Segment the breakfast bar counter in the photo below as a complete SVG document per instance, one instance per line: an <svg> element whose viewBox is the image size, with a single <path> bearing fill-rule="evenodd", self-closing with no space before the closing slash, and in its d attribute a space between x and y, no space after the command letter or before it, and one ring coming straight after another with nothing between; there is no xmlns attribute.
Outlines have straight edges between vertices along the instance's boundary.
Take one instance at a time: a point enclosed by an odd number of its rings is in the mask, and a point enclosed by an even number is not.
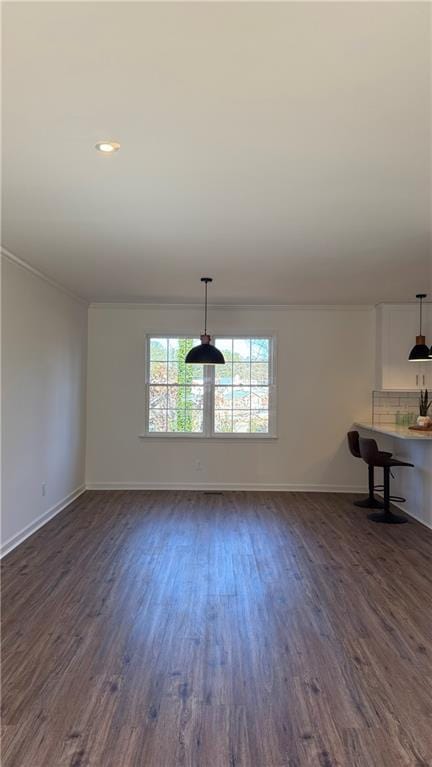
<svg viewBox="0 0 432 767"><path fill-rule="evenodd" d="M377 442L380 449L391 452L397 458L414 464L414 468L408 468L403 471L394 470L395 478L392 482L392 494L406 498L406 503L400 504L400 508L428 527L432 528L432 431L420 431L412 430L405 426L381 424L376 425L371 422L358 422L354 424L361 436L373 437ZM375 482L381 484L381 477L377 476Z"/></svg>

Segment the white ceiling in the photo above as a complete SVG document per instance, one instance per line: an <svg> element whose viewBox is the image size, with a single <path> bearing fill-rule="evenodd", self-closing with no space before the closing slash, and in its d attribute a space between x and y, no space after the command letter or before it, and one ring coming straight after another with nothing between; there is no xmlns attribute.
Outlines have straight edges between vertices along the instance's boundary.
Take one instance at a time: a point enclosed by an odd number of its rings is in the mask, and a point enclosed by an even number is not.
<svg viewBox="0 0 432 767"><path fill-rule="evenodd" d="M238 303L363 303L410 300L431 278L430 171L430 5L426 3L29 3L3 3L4 65L3 106L3 246L83 297L99 300L201 301L200 275L214 275L211 300ZM97 140L110 138L121 142L121 150L114 156L99 156L93 148Z"/></svg>

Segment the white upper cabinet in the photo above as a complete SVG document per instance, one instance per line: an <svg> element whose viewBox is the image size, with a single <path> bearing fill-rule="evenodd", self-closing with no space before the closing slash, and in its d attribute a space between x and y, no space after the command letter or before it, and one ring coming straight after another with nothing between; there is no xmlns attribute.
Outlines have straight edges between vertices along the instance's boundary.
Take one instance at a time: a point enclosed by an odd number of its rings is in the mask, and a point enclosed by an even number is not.
<svg viewBox="0 0 432 767"><path fill-rule="evenodd" d="M376 343L376 388L380 390L404 390L432 388L432 362L409 362L408 358L411 348L415 345L416 337L419 332L419 304L398 304L390 305L382 304L376 307L377 330ZM426 344L432 346L432 303L423 303L423 333L426 337Z"/></svg>

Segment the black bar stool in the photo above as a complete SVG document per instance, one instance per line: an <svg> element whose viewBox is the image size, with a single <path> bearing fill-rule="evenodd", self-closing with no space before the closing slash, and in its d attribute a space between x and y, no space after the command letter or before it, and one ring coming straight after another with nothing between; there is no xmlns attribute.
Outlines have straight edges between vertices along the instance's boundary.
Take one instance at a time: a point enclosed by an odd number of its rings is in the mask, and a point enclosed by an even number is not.
<svg viewBox="0 0 432 767"><path fill-rule="evenodd" d="M390 503L391 499L390 492L390 478L391 468L396 467L413 467L413 464L393 458L391 454L379 450L375 439L359 437L359 448L362 459L368 464L368 467L379 467L383 468L384 478L384 508L382 512L375 512L368 515L368 517L371 521L390 524L399 524L407 522L407 519L399 515L393 513L390 509ZM399 498L397 500L405 500Z"/></svg>
<svg viewBox="0 0 432 767"><path fill-rule="evenodd" d="M375 498L374 493L374 489L382 490L384 486L374 486L374 465L368 465L368 488L369 494L367 498L353 502L357 507L373 509L384 509L384 503ZM353 430L347 433L348 446L350 451L353 456L360 459L361 455L359 445L359 431Z"/></svg>

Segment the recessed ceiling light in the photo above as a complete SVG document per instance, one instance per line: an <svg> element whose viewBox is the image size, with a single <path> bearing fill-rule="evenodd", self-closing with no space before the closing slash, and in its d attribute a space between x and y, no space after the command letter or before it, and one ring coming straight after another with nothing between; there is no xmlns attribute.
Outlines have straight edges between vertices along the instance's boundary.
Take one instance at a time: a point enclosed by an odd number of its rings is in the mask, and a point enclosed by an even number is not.
<svg viewBox="0 0 432 767"><path fill-rule="evenodd" d="M120 143L109 141L102 141L96 143L95 148L98 151L105 154L109 154L118 151L120 147Z"/></svg>

